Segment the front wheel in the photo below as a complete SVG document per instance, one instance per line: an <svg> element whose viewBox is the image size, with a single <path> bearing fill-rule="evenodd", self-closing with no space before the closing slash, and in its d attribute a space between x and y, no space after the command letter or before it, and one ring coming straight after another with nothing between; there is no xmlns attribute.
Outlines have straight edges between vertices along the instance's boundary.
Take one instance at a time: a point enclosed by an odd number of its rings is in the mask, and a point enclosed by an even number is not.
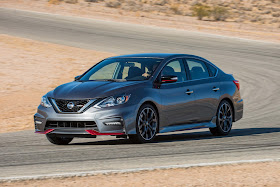
<svg viewBox="0 0 280 187"><path fill-rule="evenodd" d="M210 132L214 135L227 135L231 131L233 120L233 111L231 106L229 102L225 100L220 103L216 116L216 127L214 128L210 128Z"/></svg>
<svg viewBox="0 0 280 187"><path fill-rule="evenodd" d="M156 135L158 128L158 115L155 109L152 105L148 104L146 104L142 106L141 107L139 110L136 121L136 135L129 135L129 139L134 143L145 143L152 142L154 139Z"/></svg>
<svg viewBox="0 0 280 187"><path fill-rule="evenodd" d="M56 135L47 134L46 136L49 141L54 144L59 145L66 145L70 143L73 139L73 138L60 137L54 136Z"/></svg>

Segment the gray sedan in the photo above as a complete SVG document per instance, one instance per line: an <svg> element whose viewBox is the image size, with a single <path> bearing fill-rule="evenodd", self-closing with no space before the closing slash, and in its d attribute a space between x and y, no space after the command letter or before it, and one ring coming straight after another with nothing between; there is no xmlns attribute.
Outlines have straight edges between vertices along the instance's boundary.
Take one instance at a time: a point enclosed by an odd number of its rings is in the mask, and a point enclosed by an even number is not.
<svg viewBox="0 0 280 187"><path fill-rule="evenodd" d="M243 101L239 93L240 86L238 81L231 75L225 73L215 65L203 58L194 55L176 54L133 54L108 58L100 62L81 75L75 77L75 81L61 85L43 96L37 112L34 116L35 133L46 134L47 139L54 144L64 145L70 143L74 137L90 137L94 138L100 135L111 135L121 138L128 138L135 143L144 143L153 141L157 133L161 133L201 128L209 128L212 135L227 135L231 130L233 122L242 118L243 112Z"/></svg>

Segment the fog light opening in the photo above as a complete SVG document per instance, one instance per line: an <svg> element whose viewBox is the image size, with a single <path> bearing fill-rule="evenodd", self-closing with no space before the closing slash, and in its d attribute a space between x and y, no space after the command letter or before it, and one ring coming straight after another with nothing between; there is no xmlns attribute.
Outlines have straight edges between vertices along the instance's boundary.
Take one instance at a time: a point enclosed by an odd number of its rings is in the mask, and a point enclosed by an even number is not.
<svg viewBox="0 0 280 187"><path fill-rule="evenodd" d="M120 122L105 122L104 124L108 126L120 126L123 124Z"/></svg>
<svg viewBox="0 0 280 187"><path fill-rule="evenodd" d="M41 125L42 123L42 121L35 120L35 124L37 125Z"/></svg>

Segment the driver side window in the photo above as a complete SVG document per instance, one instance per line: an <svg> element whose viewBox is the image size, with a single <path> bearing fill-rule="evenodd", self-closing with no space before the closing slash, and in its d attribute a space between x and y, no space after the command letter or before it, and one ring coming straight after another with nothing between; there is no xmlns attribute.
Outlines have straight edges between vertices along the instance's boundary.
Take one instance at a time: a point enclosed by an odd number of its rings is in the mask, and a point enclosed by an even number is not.
<svg viewBox="0 0 280 187"><path fill-rule="evenodd" d="M182 82L187 80L186 76L186 72L184 66L184 65L181 59L177 59L175 60L174 60L170 62L163 68L162 72L162 76L176 76L178 77L178 81L176 82Z"/></svg>

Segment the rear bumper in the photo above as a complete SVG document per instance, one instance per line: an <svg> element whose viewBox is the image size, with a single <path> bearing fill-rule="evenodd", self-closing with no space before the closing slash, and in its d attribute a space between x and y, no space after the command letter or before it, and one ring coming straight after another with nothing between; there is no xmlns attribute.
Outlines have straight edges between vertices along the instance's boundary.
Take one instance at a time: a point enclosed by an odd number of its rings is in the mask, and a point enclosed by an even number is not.
<svg viewBox="0 0 280 187"><path fill-rule="evenodd" d="M234 106L235 110L235 116L234 121L236 121L240 120L243 116L243 99L240 100L235 103L235 108Z"/></svg>

